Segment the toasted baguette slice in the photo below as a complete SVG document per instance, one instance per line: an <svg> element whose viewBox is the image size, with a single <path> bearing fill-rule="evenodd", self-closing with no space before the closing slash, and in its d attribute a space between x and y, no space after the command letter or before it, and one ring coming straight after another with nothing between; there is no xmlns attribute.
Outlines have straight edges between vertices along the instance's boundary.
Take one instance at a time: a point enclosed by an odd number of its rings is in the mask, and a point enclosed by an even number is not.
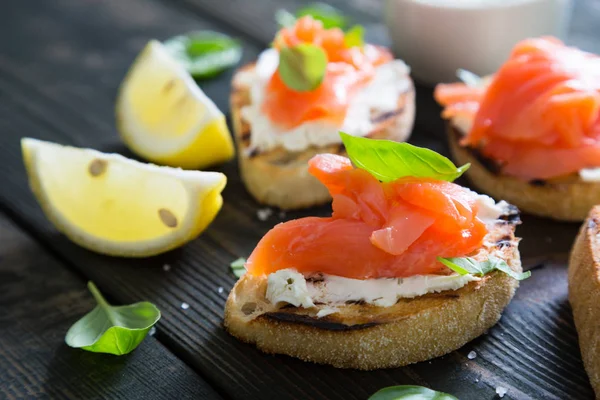
<svg viewBox="0 0 600 400"><path fill-rule="evenodd" d="M242 118L241 108L251 103L249 87L236 77L241 73L254 68L254 64L249 64L239 69L233 79L230 103L232 122L237 149L241 177L247 189L259 203L284 209L293 209L304 208L325 203L331 199L327 190L318 180L308 173L308 161L315 155L321 153L332 153L346 155L343 146L336 144L323 147L312 147L302 152L292 152L279 148L266 152L249 154L250 139L252 134L252 127ZM371 116L376 128L366 136L371 138L386 139L397 141L405 141L411 133L415 114L415 95L412 81L409 89L398 97L398 108L392 112Z"/></svg>
<svg viewBox="0 0 600 400"><path fill-rule="evenodd" d="M590 212L588 218L583 224L571 252L568 272L569 298L572 308L584 365L597 398L600 398L600 272L600 241L599 237L600 231L600 206L594 206Z"/></svg>
<svg viewBox="0 0 600 400"><path fill-rule="evenodd" d="M339 368L352 368L366 370L397 367L429 359L449 353L482 334L497 322L518 286L518 282L504 273L492 272L478 281L471 282L459 290L426 295L410 299L401 299L391 307L379 307L359 302L338 306L339 312L320 318L315 317L318 311L331 305L318 305L309 309L287 306L278 308L265 298L267 283L266 277L244 276L238 281L230 294L225 307L225 327L232 335L243 341L254 344L264 352L290 355L306 361L332 365ZM518 212L495 225L476 257L484 259L491 254L504 259L513 270L520 272L521 266L518 248L518 240L514 235L515 225L518 221Z"/></svg>
<svg viewBox="0 0 600 400"><path fill-rule="evenodd" d="M591 207L600 202L600 183L584 181L576 174L558 179L548 180L538 180L527 182L513 177L499 174L497 167L493 161L485 158L473 148L461 146L459 142L464 133L450 121L448 125L450 150L455 161L460 165L472 163L466 175L479 189L497 199L503 199L517 206L520 210L533 215L566 221L581 221L585 219Z"/></svg>

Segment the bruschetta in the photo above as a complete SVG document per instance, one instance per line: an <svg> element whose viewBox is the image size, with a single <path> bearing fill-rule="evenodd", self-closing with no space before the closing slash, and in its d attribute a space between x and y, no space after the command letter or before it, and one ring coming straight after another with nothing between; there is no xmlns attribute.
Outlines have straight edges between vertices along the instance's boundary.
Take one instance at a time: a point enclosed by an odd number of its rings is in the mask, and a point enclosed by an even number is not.
<svg viewBox="0 0 600 400"><path fill-rule="evenodd" d="M584 219L592 206L600 202L600 57L565 45L556 39L547 37L525 40L516 45L506 63L493 75L479 81L437 85L434 96L444 108L443 117L447 119L450 146L453 157L459 163L472 163L467 176L478 188L496 198L503 198L519 207L524 212L560 220L579 221Z"/></svg>
<svg viewBox="0 0 600 400"><path fill-rule="evenodd" d="M600 232L600 206L596 206L590 212L588 217L583 224L574 245L570 256L568 276L569 288L569 300L572 307L574 319L579 339L579 344L585 368L597 397L600 397L600 327L598 323L600 316L600 278L598 274L600 267L600 243L598 239Z"/></svg>
<svg viewBox="0 0 600 400"><path fill-rule="evenodd" d="M333 154L320 154L309 161L309 172L325 186L333 198L333 215L327 218L307 217L278 224L263 237L245 264L247 271L231 291L225 307L225 327L232 335L269 353L285 354L316 363L330 364L336 367L368 370L401 366L443 355L456 349L483 333L496 323L518 287L518 281L527 275L522 273L515 228L519 221L518 209L505 202L496 203L490 198L436 177L401 174L381 182L381 176L353 166L348 158ZM419 169L411 162L412 171Z"/></svg>
<svg viewBox="0 0 600 400"><path fill-rule="evenodd" d="M344 154L344 149L337 132L341 130L356 136L403 141L407 139L412 129L415 112L415 93L408 67L400 60L395 60L387 49L368 44L350 45L344 40L344 33L338 28L324 29L321 22L306 16L299 19L294 26L282 29L277 35L271 48L264 51L255 62L239 68L233 79L230 102L233 128L238 150L238 157L241 176L248 190L259 203L284 209L297 209L325 203L330 199L329 192L307 171L307 161L319 153ZM316 89L301 92L288 87L279 72L280 49L308 42L323 49L328 59L324 79Z"/></svg>

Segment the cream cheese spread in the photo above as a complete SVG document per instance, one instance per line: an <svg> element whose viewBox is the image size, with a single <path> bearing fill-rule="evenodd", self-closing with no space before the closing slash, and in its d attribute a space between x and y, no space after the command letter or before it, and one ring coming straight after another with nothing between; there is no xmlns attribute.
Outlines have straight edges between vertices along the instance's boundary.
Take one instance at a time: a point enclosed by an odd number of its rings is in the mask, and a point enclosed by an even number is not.
<svg viewBox="0 0 600 400"><path fill-rule="evenodd" d="M329 306L342 305L348 302L359 301L383 307L393 306L401 298L412 298L431 293L436 293L448 290L457 290L470 282L481 279L471 275L418 275L405 278L382 278L361 280L332 275L322 274L317 275L318 279L308 279L294 269L283 269L270 274L268 278L268 287L266 297L272 304L287 303L308 308L314 306L315 302L323 303ZM339 311L330 307L322 316Z"/></svg>

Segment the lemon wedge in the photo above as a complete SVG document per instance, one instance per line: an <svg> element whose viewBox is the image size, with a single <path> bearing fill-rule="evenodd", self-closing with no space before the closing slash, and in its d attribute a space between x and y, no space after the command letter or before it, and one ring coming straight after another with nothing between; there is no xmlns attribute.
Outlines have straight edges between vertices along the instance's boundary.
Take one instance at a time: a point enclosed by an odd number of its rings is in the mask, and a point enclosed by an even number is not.
<svg viewBox="0 0 600 400"><path fill-rule="evenodd" d="M117 127L124 141L131 150L140 156L155 163L188 169L198 169L229 160L234 156L234 148L231 135L227 127L224 115L197 85L189 74L167 51L158 41L150 41L138 56L121 85L116 106Z"/></svg>
<svg viewBox="0 0 600 400"><path fill-rule="evenodd" d="M77 244L96 252L111 255L138 257L155 255L180 246L198 236L215 217L222 205L221 193L226 184L226 175L216 172L190 171L141 163L116 154L106 154L93 150L70 147L24 137L21 142L23 157L31 188L47 217L57 228Z"/></svg>

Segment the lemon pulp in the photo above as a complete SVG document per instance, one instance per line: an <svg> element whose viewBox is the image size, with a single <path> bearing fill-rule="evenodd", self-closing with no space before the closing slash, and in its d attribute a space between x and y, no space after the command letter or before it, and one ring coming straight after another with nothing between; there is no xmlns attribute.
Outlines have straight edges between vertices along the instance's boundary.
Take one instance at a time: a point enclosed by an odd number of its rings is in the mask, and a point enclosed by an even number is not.
<svg viewBox="0 0 600 400"><path fill-rule="evenodd" d="M196 84L191 77L170 55L158 41L151 41L140 54L131 68L121 86L116 108L117 126L126 144L137 154L154 162L188 169L201 168L231 159L234 154L233 142L225 121L224 115Z"/></svg>

